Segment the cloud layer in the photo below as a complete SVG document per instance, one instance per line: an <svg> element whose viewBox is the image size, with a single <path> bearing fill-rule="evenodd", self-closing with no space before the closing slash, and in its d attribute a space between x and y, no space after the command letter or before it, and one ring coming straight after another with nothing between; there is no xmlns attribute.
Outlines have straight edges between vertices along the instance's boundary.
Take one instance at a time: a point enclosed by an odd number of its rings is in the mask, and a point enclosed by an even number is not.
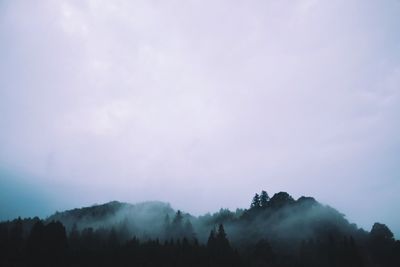
<svg viewBox="0 0 400 267"><path fill-rule="evenodd" d="M2 1L0 8L0 167L8 171L26 174L18 178L1 175L3 180L32 184L56 195L59 209L115 199L132 202L155 199L169 201L175 207L198 213L219 209L220 205L231 208L247 206L253 193L263 188L272 193L281 190L289 191L296 197L303 194L312 195L323 202L336 207L368 229L374 221L384 221L399 234L400 222L396 205L399 201L400 179L399 161L400 151L400 39L399 20L400 5L398 1L255 1L245 4L238 1L122 1L43 1L36 3L25 1Z"/></svg>

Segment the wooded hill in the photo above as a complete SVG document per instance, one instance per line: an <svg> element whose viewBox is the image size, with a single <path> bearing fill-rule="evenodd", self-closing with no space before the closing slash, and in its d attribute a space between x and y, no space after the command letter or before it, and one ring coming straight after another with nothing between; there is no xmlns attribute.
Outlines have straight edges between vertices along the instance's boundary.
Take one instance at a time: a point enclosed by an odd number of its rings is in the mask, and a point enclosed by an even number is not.
<svg viewBox="0 0 400 267"><path fill-rule="evenodd" d="M383 224L375 223L370 232L361 229L347 221L344 215L329 206L323 205L310 197L302 197L295 200L286 192L276 193L270 198L266 191L254 196L248 209L239 209L234 212L223 208L218 212L197 217L181 211L176 211L168 204L160 202L147 202L136 204L121 203L114 201L105 204L59 212L43 220L36 218L18 219L0 223L0 266L201 266L393 266L400 267L400 241L396 241L390 229Z"/></svg>

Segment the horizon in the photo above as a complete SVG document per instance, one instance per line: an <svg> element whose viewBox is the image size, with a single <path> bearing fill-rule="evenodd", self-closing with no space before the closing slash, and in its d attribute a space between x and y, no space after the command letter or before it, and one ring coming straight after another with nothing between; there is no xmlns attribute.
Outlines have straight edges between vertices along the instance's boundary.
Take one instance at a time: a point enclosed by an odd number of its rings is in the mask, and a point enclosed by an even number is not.
<svg viewBox="0 0 400 267"><path fill-rule="evenodd" d="M398 122L400 110L400 2L396 0L377 1L367 0L322 2L317 0L273 1L256 1L249 4L227 1L171 1L58 1L44 0L39 2L0 0L0 198L0 218L48 216L55 212L114 200L131 203L153 199L170 203L172 207L195 214L217 211L221 208L248 208L253 194L263 189L269 193L287 191L296 199L303 195L310 196L346 215L346 219L369 231L375 222L385 223L400 238L400 218L397 205L400 201L400 126Z"/></svg>
<svg viewBox="0 0 400 267"><path fill-rule="evenodd" d="M159 200L153 199L155 200L147 200L136 202L128 202L116 200L110 200L105 202L99 203L95 203L88 205L66 208L62 210L54 210L49 214L42 216L36 216L38 215L24 217L20 216L16 216L8 218L0 219L0 222L5 221L11 221L19 218L24 219L37 217L40 219L46 220L51 217L59 213L68 212L77 209L89 208L99 206L107 205L113 203L123 204L130 205L155 204L156 203L165 205L171 208L175 211L180 211L185 214L198 218L209 214L212 215L226 209L232 212L239 210L245 211L251 209L250 204L246 207L237 207L233 209L222 207L218 209L201 213L193 213L187 210L183 210L173 206L170 202L166 201ZM321 205L326 207L330 207L336 210L351 224L356 224L357 228L365 231L370 232L373 225L368 229L360 225L356 222L350 220L346 214L341 213L341 211L330 205L325 203L321 203L318 199L314 199ZM297 201L302 197L309 197L314 198L311 196L303 195L298 197L294 197L294 200ZM396 232L393 231L394 236L397 240L399 237ZM269 196L271 197L278 193L284 192L285 191L281 191L275 193ZM386 223L380 222L373 222L376 223ZM288 192L286 192L291 196L293 196Z"/></svg>

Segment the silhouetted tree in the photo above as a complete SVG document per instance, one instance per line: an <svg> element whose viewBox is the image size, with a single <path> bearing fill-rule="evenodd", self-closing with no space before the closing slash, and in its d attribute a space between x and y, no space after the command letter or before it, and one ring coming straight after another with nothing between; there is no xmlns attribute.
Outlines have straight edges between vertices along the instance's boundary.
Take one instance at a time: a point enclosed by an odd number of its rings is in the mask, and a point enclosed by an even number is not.
<svg viewBox="0 0 400 267"><path fill-rule="evenodd" d="M260 196L256 193L254 197L253 198L251 205L251 208L259 208L261 204L260 201Z"/></svg>
<svg viewBox="0 0 400 267"><path fill-rule="evenodd" d="M290 204L294 203L294 200L288 193L284 192L280 192L275 194L274 195L269 201L269 205L274 208L279 208L284 206Z"/></svg>
<svg viewBox="0 0 400 267"><path fill-rule="evenodd" d="M180 227L182 226L183 218L182 214L180 210L179 209L176 213L174 218L172 222L172 226L175 227Z"/></svg>
<svg viewBox="0 0 400 267"><path fill-rule="evenodd" d="M227 237L223 224L220 224L218 228L218 233L217 231L216 239L219 245L225 247L230 247L229 241L228 241Z"/></svg>
<svg viewBox="0 0 400 267"><path fill-rule="evenodd" d="M190 229L185 229L184 220L182 213L179 209L176 213L174 218L171 224L171 233L173 238L178 238L180 239L184 237L188 234L190 234L185 231Z"/></svg>
<svg viewBox="0 0 400 267"><path fill-rule="evenodd" d="M66 218L65 213L59 213L55 217L65 220L68 224L73 223L67 243L64 225L56 221L33 219L19 219L0 223L0 267L22 266L33 267L60 266L143 266L150 267L157 266L173 267L190 266L199 267L208 266L212 267L237 266L314 267L400 267L400 241L396 241L390 229L385 224L375 223L370 233L348 223L341 214L332 208L320 204L311 197L303 197L295 201L285 192L276 193L271 199L263 198L263 191L260 196L256 195L252 208L265 207L267 201L267 209L253 209L235 213L222 209L218 213L197 218L184 215L178 210L171 222L167 215L163 225L160 215L154 226L154 232L143 234L142 240L127 238L133 226L140 228L129 215L123 221L105 220L103 226L100 220L90 221L86 215L89 214L104 219L105 214L121 215L115 211L122 205L116 203L95 209L88 208L84 213L79 209L73 211L74 216ZM213 225L219 226L211 230L206 245L191 237L195 235L193 225L198 229L202 242L206 238L204 230ZM76 223L88 226L80 232ZM225 229L232 230L233 235L229 239ZM164 240L160 244L157 234ZM161 215L172 213L162 211ZM141 229L152 227L147 225Z"/></svg>
<svg viewBox="0 0 400 267"><path fill-rule="evenodd" d="M394 236L391 230L384 224L378 223L374 223L374 224L370 232L370 238L376 240L384 241L389 242L393 242L394 240Z"/></svg>
<svg viewBox="0 0 400 267"><path fill-rule="evenodd" d="M375 223L372 228L369 237L369 245L373 259L377 263L382 263L386 266L391 266L391 262L394 261L395 256L393 252L395 245L394 235L388 227L384 224L379 223Z"/></svg>
<svg viewBox="0 0 400 267"><path fill-rule="evenodd" d="M260 195L260 206L264 208L267 207L269 199L269 197L266 191L263 190Z"/></svg>
<svg viewBox="0 0 400 267"><path fill-rule="evenodd" d="M213 230L211 230L207 241L207 248L211 250L214 250L215 249L216 241L215 231Z"/></svg>
<svg viewBox="0 0 400 267"><path fill-rule="evenodd" d="M219 224L217 232L213 238L213 234L210 234L209 240L213 246L208 247L214 260L215 260L216 266L235 266L239 265L240 260L237 258L237 254L232 248L226 234L223 224Z"/></svg>

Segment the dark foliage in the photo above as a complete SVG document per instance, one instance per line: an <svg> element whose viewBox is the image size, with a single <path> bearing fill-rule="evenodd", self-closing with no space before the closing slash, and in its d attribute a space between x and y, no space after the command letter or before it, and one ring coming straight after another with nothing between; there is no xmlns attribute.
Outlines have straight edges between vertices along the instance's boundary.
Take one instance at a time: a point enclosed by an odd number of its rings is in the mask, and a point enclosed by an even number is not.
<svg viewBox="0 0 400 267"><path fill-rule="evenodd" d="M360 267L365 266L396 267L400 266L400 241L396 241L390 229L385 224L375 223L369 233L347 222L342 214L331 208L320 204L314 198L304 197L295 200L285 192L278 193L269 198L266 190L254 196L250 209L233 212L222 209L217 213L196 218L180 211L174 212L165 205L157 204L157 208L145 206L131 206L117 202L55 214L45 221L38 218L28 219L18 219L0 223L0 266L193 266L230 266L323 267ZM147 223L146 227L138 224L139 218L133 219L132 211L150 211L151 219L158 218L159 221L152 222L147 218L141 220ZM154 231L146 233L153 226Z"/></svg>

